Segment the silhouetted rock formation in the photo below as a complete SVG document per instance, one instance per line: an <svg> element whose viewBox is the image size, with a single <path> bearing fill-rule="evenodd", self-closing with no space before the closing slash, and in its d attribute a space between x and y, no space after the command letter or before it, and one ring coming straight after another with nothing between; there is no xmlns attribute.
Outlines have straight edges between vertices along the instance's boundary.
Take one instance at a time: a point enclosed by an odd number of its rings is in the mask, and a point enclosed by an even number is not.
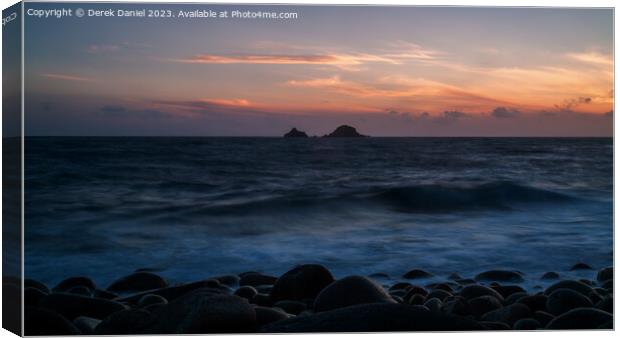
<svg viewBox="0 0 620 338"><path fill-rule="evenodd" d="M355 128L347 125L341 125L343 126L339 126L336 130L329 134L324 136L325 137L368 137L368 136L360 134L359 134Z"/></svg>
<svg viewBox="0 0 620 338"><path fill-rule="evenodd" d="M308 136L305 132L297 130L296 128L292 128L292 130L285 134L284 137L297 138L307 138Z"/></svg>

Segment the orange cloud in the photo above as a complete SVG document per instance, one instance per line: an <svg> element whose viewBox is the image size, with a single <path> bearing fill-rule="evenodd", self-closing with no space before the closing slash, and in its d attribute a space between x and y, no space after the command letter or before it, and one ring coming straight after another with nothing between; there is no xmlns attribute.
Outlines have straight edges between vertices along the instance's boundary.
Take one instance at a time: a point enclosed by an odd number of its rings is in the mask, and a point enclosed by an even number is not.
<svg viewBox="0 0 620 338"><path fill-rule="evenodd" d="M223 55L204 54L194 56L188 59L174 60L183 63L214 64L281 64L285 65L304 64L335 65L358 65L367 62L378 62L395 63L396 61L376 55L368 54L354 54L350 55L344 54L308 54L304 55L270 54L253 54Z"/></svg>

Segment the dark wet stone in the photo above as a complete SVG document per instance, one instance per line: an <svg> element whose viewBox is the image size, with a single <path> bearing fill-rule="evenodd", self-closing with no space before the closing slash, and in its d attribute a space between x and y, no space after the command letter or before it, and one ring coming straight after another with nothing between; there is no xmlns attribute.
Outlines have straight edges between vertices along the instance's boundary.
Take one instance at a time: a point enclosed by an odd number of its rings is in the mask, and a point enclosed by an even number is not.
<svg viewBox="0 0 620 338"><path fill-rule="evenodd" d="M603 296L598 292L595 290L594 290L588 294L588 298L590 299L593 304L595 304L602 300L604 296Z"/></svg>
<svg viewBox="0 0 620 338"><path fill-rule="evenodd" d="M485 329L490 330L509 330L512 328L507 324L502 322L482 321L480 322L479 322Z"/></svg>
<svg viewBox="0 0 620 338"><path fill-rule="evenodd" d="M486 271L479 274L474 277L475 280L480 281L489 281L504 282L508 282L519 283L525 281L520 273L514 271L500 270L489 270L491 271Z"/></svg>
<svg viewBox="0 0 620 338"><path fill-rule="evenodd" d="M93 296L92 295L92 290L84 286L75 286L66 291L68 293L86 296L89 297Z"/></svg>
<svg viewBox="0 0 620 338"><path fill-rule="evenodd" d="M315 264L304 264L296 267L282 275L276 282L271 293L272 298L276 301L281 300L299 300L307 298L315 298L325 287L334 282L334 278L328 269L321 265Z"/></svg>
<svg viewBox="0 0 620 338"><path fill-rule="evenodd" d="M435 284L431 284L427 285L427 288L431 290L433 290L437 289L446 291L452 293L454 292L454 290L449 284L445 283L433 283Z"/></svg>
<svg viewBox="0 0 620 338"><path fill-rule="evenodd" d="M544 292L546 295L550 295L554 291L558 289L564 288L571 289L580 293L586 296L592 291L591 287L581 282L573 280L564 280L553 284L547 288Z"/></svg>
<svg viewBox="0 0 620 338"><path fill-rule="evenodd" d="M258 292L254 287L245 285L247 286L242 286L236 290L234 294L243 298L250 300L252 300L254 296L258 294Z"/></svg>
<svg viewBox="0 0 620 338"><path fill-rule="evenodd" d="M389 291L389 293L391 296L395 296L399 297L404 298L408 291L400 289L402 290L397 290Z"/></svg>
<svg viewBox="0 0 620 338"><path fill-rule="evenodd" d="M273 323L262 327L260 332L271 332L275 333L282 332L298 333L305 332L372 332L395 331L444 331L467 330L481 330L482 326L474 321L463 318L442 313L428 311L418 306L395 304L377 303L375 304L366 304L347 307L306 316L301 316Z"/></svg>
<svg viewBox="0 0 620 338"><path fill-rule="evenodd" d="M248 286L270 285L274 285L278 278L273 276L266 275L256 272L248 272L246 273L240 274L240 278L239 285L241 286L250 285Z"/></svg>
<svg viewBox="0 0 620 338"><path fill-rule="evenodd" d="M408 304L415 305L423 305L426 297L420 294L415 294L413 295L407 299Z"/></svg>
<svg viewBox="0 0 620 338"><path fill-rule="evenodd" d="M101 320L83 316L80 316L73 320L73 324L79 329L82 334L87 335L94 335L95 333L95 329L98 324L101 323Z"/></svg>
<svg viewBox="0 0 620 338"><path fill-rule="evenodd" d="M511 326L519 319L531 317L532 313L528 307L523 304L516 303L493 311L488 312L481 317L481 321L498 321L503 322Z"/></svg>
<svg viewBox="0 0 620 338"><path fill-rule="evenodd" d="M148 294L146 295L145 295L139 300L138 305L140 307L144 307L149 306L155 304L166 304L168 303L167 299L159 295L153 294Z"/></svg>
<svg viewBox="0 0 620 338"><path fill-rule="evenodd" d="M429 298L423 305L429 309L429 311L437 312L441 311L441 308L443 304L442 301L437 298Z"/></svg>
<svg viewBox="0 0 620 338"><path fill-rule="evenodd" d="M596 303L595 307L598 309L605 311L611 314L613 314L613 305L614 307L613 301L613 297L606 297Z"/></svg>
<svg viewBox="0 0 620 338"><path fill-rule="evenodd" d="M514 323L513 328L515 330L535 330L541 328L542 328L542 324L538 321L536 319L530 318L523 318Z"/></svg>
<svg viewBox="0 0 620 338"><path fill-rule="evenodd" d="M83 286L88 288L91 290L96 290L96 285L90 278L86 277L71 277L62 281L51 290L57 292L65 292L74 287L79 286Z"/></svg>
<svg viewBox="0 0 620 338"><path fill-rule="evenodd" d="M540 322L542 327L545 327L550 321L554 319L554 316L551 314L547 312L543 311L536 311L533 317Z"/></svg>
<svg viewBox="0 0 620 338"><path fill-rule="evenodd" d="M389 278L389 275L386 273L373 273L368 276L368 277L372 278L385 279Z"/></svg>
<svg viewBox="0 0 620 338"><path fill-rule="evenodd" d="M523 288L517 285L500 285L496 286L492 286L492 290L493 289L499 293L505 298L506 298L515 293L523 292L527 292Z"/></svg>
<svg viewBox="0 0 620 338"><path fill-rule="evenodd" d="M307 307L305 303L299 301L287 300L282 300L273 304L273 307L277 307L282 309L287 313L295 315L297 315L307 309Z"/></svg>
<svg viewBox="0 0 620 338"><path fill-rule="evenodd" d="M547 302L548 298L547 296L543 294L544 295L534 295L526 296L522 297L515 302L517 303L521 303L529 307L532 312L541 311L546 311L547 307Z"/></svg>
<svg viewBox="0 0 620 338"><path fill-rule="evenodd" d="M413 286L411 283L405 282L400 282L393 285L389 288L390 291L395 290L407 290L407 289L412 287Z"/></svg>
<svg viewBox="0 0 620 338"><path fill-rule="evenodd" d="M146 331L147 327L153 324L153 316L147 311L139 309L129 309L114 313L103 320L95 329L95 334L100 335L111 335L134 334L144 333Z"/></svg>
<svg viewBox="0 0 620 338"><path fill-rule="evenodd" d="M220 276L211 278L211 279L219 281L220 283L229 287L234 287L238 286L240 281L240 277L235 275L223 275L225 276Z"/></svg>
<svg viewBox="0 0 620 338"><path fill-rule="evenodd" d="M571 289L557 289L548 296L546 307L548 312L557 316L573 309L583 307L592 307L592 303L589 298L583 295L578 292Z"/></svg>
<svg viewBox="0 0 620 338"><path fill-rule="evenodd" d="M116 281L109 286L106 290L113 292L136 292L164 288L168 286L168 284L162 277L150 272L137 272L124 277Z"/></svg>
<svg viewBox="0 0 620 338"><path fill-rule="evenodd" d="M595 329L613 319L612 315L604 311L593 308L576 308L565 313L555 318L547 324L546 328L555 330L576 329Z"/></svg>
<svg viewBox="0 0 620 338"><path fill-rule="evenodd" d="M255 287L258 293L269 294L272 292L274 286L272 285L260 285Z"/></svg>
<svg viewBox="0 0 620 338"><path fill-rule="evenodd" d="M581 270L592 270L592 267L587 264L580 262L581 263L577 263L570 268L570 271Z"/></svg>
<svg viewBox="0 0 620 338"><path fill-rule="evenodd" d="M280 309L265 307L259 306L255 306L254 308L256 315L257 322L259 326L265 325L274 322L287 319L291 317L289 314Z"/></svg>
<svg viewBox="0 0 620 338"><path fill-rule="evenodd" d="M402 304L406 303L405 300L401 297L395 295L391 295L392 299L396 301L397 303L401 303Z"/></svg>
<svg viewBox="0 0 620 338"><path fill-rule="evenodd" d="M420 269L414 269L409 271L403 275L403 278L409 279L413 279L426 278L433 277L434 275L430 273Z"/></svg>
<svg viewBox="0 0 620 338"><path fill-rule="evenodd" d="M360 304L371 303L396 303L391 297L382 287L366 277L358 276L349 276L334 282L322 290L316 298L314 305L314 311L319 312Z"/></svg>
<svg viewBox="0 0 620 338"><path fill-rule="evenodd" d="M486 295L474 298L473 298L468 301L471 311L475 318L480 318L484 314L494 310L496 310L502 307L501 302L497 298L493 296Z"/></svg>
<svg viewBox="0 0 620 338"><path fill-rule="evenodd" d="M153 313L153 325L147 328L146 333L174 334L234 333L254 332L257 325L255 309L243 298L216 292L208 287L193 291L170 302L159 310Z"/></svg>
<svg viewBox="0 0 620 338"><path fill-rule="evenodd" d="M407 289L406 296L405 294L404 299L408 299L414 295L417 294L421 295L425 297L430 293L425 289L421 287L417 286L411 286L411 287Z"/></svg>
<svg viewBox="0 0 620 338"><path fill-rule="evenodd" d="M448 276L448 279L456 281L459 280L463 279L458 273L454 272L452 273Z"/></svg>
<svg viewBox="0 0 620 338"><path fill-rule="evenodd" d="M440 290L438 289L432 291L427 295L427 299L433 298L437 298L442 301L444 301L447 297L451 297L452 295L451 293L444 290Z"/></svg>
<svg viewBox="0 0 620 338"><path fill-rule="evenodd" d="M560 277L560 275L558 273L554 272L545 272L541 277L541 279L546 280L559 279Z"/></svg>
<svg viewBox="0 0 620 338"><path fill-rule="evenodd" d="M442 312L455 315L464 316L470 315L472 313L469 305L467 301L463 297L457 296L445 301L443 304L442 309L441 307Z"/></svg>
<svg viewBox="0 0 620 338"><path fill-rule="evenodd" d="M510 305L515 303L520 299L526 296L528 296L528 294L524 292L518 292L512 294L504 300L504 304L506 305Z"/></svg>
<svg viewBox="0 0 620 338"><path fill-rule="evenodd" d="M503 296L495 290L491 288L485 286L479 285L467 285L461 290L459 294L466 299L471 299L486 295L496 297L498 300L503 301Z"/></svg>
<svg viewBox="0 0 620 338"><path fill-rule="evenodd" d="M598 282L602 282L613 279L613 267L608 267L601 269L597 274L597 280Z"/></svg>
<svg viewBox="0 0 620 338"><path fill-rule="evenodd" d="M601 287L608 290L613 290L613 279L611 279L606 281L601 284Z"/></svg>
<svg viewBox="0 0 620 338"><path fill-rule="evenodd" d="M454 281L461 285L477 284L477 281L473 279L459 279Z"/></svg>
<svg viewBox="0 0 620 338"><path fill-rule="evenodd" d="M50 289L44 284L40 282L33 279L26 278L25 280L24 278L24 288L26 288L31 287L39 290L46 294L50 293Z"/></svg>
<svg viewBox="0 0 620 338"><path fill-rule="evenodd" d="M126 309L124 305L115 301L65 293L52 293L42 298L38 306L59 313L69 320L72 320L80 316L85 316L98 319L102 319L112 314L112 313Z"/></svg>
<svg viewBox="0 0 620 338"><path fill-rule="evenodd" d="M59 335L76 335L81 333L79 329L70 321L62 315L50 310L44 309L29 308L25 309L24 330L25 335L30 336Z"/></svg>
<svg viewBox="0 0 620 338"><path fill-rule="evenodd" d="M31 287L26 287L24 290L24 305L27 306L37 307L42 298L46 296L48 294L44 292L37 288Z"/></svg>
<svg viewBox="0 0 620 338"><path fill-rule="evenodd" d="M132 304L137 304L141 298L145 295L150 294L156 294L161 296L165 298L169 301L171 301L190 292L208 287L212 284L212 281L208 280L202 281L195 282L174 286L158 289L145 291L134 295L122 298L117 299L117 301L122 302L126 302ZM213 292L228 293L228 288L220 287L215 288L211 288Z"/></svg>
<svg viewBox="0 0 620 338"><path fill-rule="evenodd" d="M111 300L120 297L116 294L105 290L97 289L93 291L93 297L107 299Z"/></svg>
<svg viewBox="0 0 620 338"><path fill-rule="evenodd" d="M261 306L270 307L273 305L273 299L267 294L263 294L259 293L254 296L250 302L257 305Z"/></svg>

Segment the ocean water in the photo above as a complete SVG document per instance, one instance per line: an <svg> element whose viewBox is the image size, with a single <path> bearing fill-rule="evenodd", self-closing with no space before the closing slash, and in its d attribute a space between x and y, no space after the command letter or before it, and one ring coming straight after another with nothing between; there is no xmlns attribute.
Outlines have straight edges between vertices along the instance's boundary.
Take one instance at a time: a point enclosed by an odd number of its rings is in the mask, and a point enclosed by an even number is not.
<svg viewBox="0 0 620 338"><path fill-rule="evenodd" d="M153 269L173 282L192 281L223 274L257 271L279 275L299 263L322 263L338 276L386 273L393 282L412 268L422 268L443 279L453 271L466 277L493 268L520 270L528 280L524 286L546 285L537 279L546 271L557 271L564 277L593 276L593 272L569 272L571 265L582 261L596 268L612 265L613 219L613 140L609 138L368 138L358 139L208 138L93 138L31 137L26 139L26 184L25 275L52 284L73 275L87 275L103 286L139 268Z"/></svg>

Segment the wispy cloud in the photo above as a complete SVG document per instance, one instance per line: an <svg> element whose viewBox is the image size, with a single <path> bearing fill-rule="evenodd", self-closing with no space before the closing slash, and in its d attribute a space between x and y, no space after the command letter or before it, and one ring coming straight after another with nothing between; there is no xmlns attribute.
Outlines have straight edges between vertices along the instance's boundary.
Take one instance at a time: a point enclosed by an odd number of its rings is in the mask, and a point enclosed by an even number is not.
<svg viewBox="0 0 620 338"><path fill-rule="evenodd" d="M611 55L607 55L595 52L587 52L585 53L571 53L567 54L568 57L575 60L585 63L596 65L607 66L613 66L613 59Z"/></svg>
<svg viewBox="0 0 620 338"><path fill-rule="evenodd" d="M97 54L110 53L118 51L121 49L121 46L116 44L94 44L89 46L88 45L87 52L93 54Z"/></svg>
<svg viewBox="0 0 620 338"><path fill-rule="evenodd" d="M95 82L95 79L83 77L72 75L53 73L43 73L45 74L41 74L41 76L48 78L59 80L69 81L84 82Z"/></svg>

